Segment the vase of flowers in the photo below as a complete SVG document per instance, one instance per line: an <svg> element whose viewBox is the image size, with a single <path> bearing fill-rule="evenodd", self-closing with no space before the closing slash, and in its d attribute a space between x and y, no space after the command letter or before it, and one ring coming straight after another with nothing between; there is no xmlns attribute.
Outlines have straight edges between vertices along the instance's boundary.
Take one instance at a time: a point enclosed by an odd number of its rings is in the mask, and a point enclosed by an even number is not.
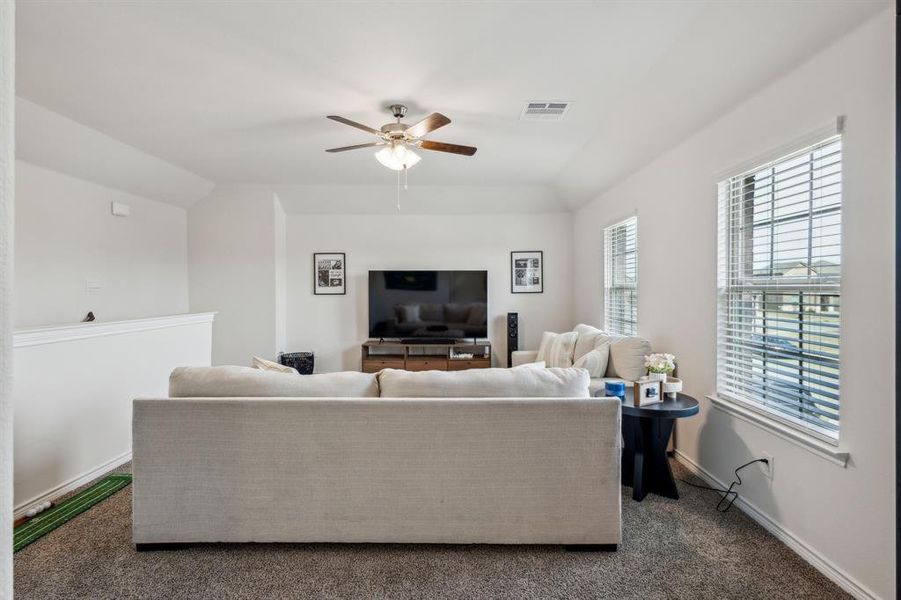
<svg viewBox="0 0 901 600"><path fill-rule="evenodd" d="M675 356L667 353L657 353L645 356L645 365L648 370L648 378L653 381L666 381L668 375L674 371L675 367Z"/></svg>

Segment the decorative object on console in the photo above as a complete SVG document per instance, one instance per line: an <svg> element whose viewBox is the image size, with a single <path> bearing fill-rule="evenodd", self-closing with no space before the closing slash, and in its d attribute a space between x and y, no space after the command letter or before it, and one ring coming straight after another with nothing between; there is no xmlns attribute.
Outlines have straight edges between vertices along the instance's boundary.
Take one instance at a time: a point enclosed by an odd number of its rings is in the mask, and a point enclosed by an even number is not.
<svg viewBox="0 0 901 600"><path fill-rule="evenodd" d="M300 375L311 375L314 370L314 352L295 352L293 353L281 353L278 358L280 364L295 369Z"/></svg>
<svg viewBox="0 0 901 600"><path fill-rule="evenodd" d="M641 379L634 383L633 398L634 405L640 407L662 402L661 384L660 380Z"/></svg>
<svg viewBox="0 0 901 600"><path fill-rule="evenodd" d="M511 251L511 293L543 293L543 251Z"/></svg>
<svg viewBox="0 0 901 600"><path fill-rule="evenodd" d="M256 369L277 372L293 374L298 374L297 370L288 365L278 363L255 356L252 359L252 367Z"/></svg>
<svg viewBox="0 0 901 600"><path fill-rule="evenodd" d="M662 382L662 387L663 391L669 398L674 399L677 397L678 392L681 392L683 388L682 380L674 377L668 376L666 380Z"/></svg>
<svg viewBox="0 0 901 600"><path fill-rule="evenodd" d="M95 321L95 316L93 312L89 311L85 317L83 318L81 322L91 322Z"/></svg>
<svg viewBox="0 0 901 600"><path fill-rule="evenodd" d="M313 257L314 279L314 295L346 295L346 266L345 253L314 253Z"/></svg>
<svg viewBox="0 0 901 600"><path fill-rule="evenodd" d="M656 353L645 356L645 365L648 370L648 378L657 381L665 381L669 373L673 372L675 368L675 356L667 353Z"/></svg>

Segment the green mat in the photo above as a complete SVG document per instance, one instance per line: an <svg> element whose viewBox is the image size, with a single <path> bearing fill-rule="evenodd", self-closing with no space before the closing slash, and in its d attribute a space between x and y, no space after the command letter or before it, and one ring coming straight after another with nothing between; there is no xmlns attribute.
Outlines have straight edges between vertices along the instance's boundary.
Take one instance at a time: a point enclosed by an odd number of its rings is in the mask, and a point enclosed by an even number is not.
<svg viewBox="0 0 901 600"><path fill-rule="evenodd" d="M57 505L41 513L25 523L14 529L14 536L13 551L17 552L28 545L130 484L133 476L129 474L108 475L97 483Z"/></svg>

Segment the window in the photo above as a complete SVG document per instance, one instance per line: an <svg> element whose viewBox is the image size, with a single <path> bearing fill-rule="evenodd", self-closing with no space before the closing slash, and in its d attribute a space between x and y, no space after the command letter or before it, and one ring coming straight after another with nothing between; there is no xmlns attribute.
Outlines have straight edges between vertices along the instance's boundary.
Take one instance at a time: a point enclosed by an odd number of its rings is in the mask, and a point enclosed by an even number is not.
<svg viewBox="0 0 901 600"><path fill-rule="evenodd" d="M794 426L825 440L836 441L839 429L839 410L842 152L839 135L719 183L718 341L717 396L749 404L779 421Z"/></svg>
<svg viewBox="0 0 901 600"><path fill-rule="evenodd" d="M612 333L623 335L637 335L638 269L637 216L608 227L604 229L605 251L605 275L604 280L605 298L605 329Z"/></svg>

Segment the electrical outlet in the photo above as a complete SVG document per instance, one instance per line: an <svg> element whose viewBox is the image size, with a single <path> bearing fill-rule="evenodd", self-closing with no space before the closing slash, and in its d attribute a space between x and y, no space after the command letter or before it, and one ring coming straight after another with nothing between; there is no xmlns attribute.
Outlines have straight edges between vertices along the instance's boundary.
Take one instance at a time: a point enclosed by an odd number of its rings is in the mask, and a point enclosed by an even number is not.
<svg viewBox="0 0 901 600"><path fill-rule="evenodd" d="M774 467L774 458L771 454L766 452L761 452L761 458L765 459L769 462L765 463L758 463L761 471L765 477L771 480L773 479Z"/></svg>

